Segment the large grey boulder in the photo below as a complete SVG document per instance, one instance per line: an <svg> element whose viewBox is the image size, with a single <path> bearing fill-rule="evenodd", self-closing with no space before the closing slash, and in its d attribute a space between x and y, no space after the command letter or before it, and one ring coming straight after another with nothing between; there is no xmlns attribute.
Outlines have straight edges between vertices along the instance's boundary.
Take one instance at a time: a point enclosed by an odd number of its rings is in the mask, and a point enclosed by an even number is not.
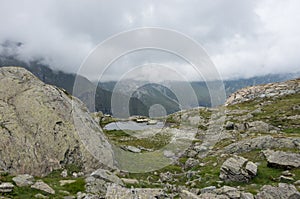
<svg viewBox="0 0 300 199"><path fill-rule="evenodd" d="M33 176L32 176L28 174L22 174L24 175L19 175L15 177L11 180L13 180L13 182L15 182L18 187L30 186L32 185L34 180Z"/></svg>
<svg viewBox="0 0 300 199"><path fill-rule="evenodd" d="M61 168L69 164L75 164L87 171L96 169L103 165L113 166L113 151L111 146L99 127L89 114L87 109L82 102L68 94L64 91L54 86L48 85L42 82L32 74L23 68L15 67L2 67L0 70L0 132L1 136L0 143L0 170L4 170L9 172L14 175L22 173L27 173L31 175L43 176L51 172L52 170Z"/></svg>
<svg viewBox="0 0 300 199"><path fill-rule="evenodd" d="M220 174L219 178L227 182L249 182L257 173L257 166L252 162L242 157L238 156L233 156L225 161L221 167Z"/></svg>
<svg viewBox="0 0 300 199"><path fill-rule="evenodd" d="M100 196L104 197L107 191L107 188L113 184L120 186L122 186L124 185L121 179L111 172L103 169L99 169L95 171L90 175L90 176L85 179L86 185L85 187L87 192L92 194L96 194Z"/></svg>
<svg viewBox="0 0 300 199"><path fill-rule="evenodd" d="M278 130L277 128L273 127L273 126L266 123L262 121L255 121L248 123L248 129L249 127L248 131L251 132L269 132L271 130Z"/></svg>
<svg viewBox="0 0 300 199"><path fill-rule="evenodd" d="M283 168L287 169L294 168L300 168L300 154L296 153L285 152L281 151L265 150L263 153L267 160L268 164L268 166L275 167Z"/></svg>
<svg viewBox="0 0 300 199"><path fill-rule="evenodd" d="M256 199L296 199L300 198L300 194L297 190L294 185L291 185L283 183L279 183L277 188L276 186L266 185L261 188L260 192L256 195Z"/></svg>
<svg viewBox="0 0 300 199"><path fill-rule="evenodd" d="M36 183L31 186L31 188L43 191L50 194L55 194L55 190L52 188L47 184L41 180L38 180Z"/></svg>

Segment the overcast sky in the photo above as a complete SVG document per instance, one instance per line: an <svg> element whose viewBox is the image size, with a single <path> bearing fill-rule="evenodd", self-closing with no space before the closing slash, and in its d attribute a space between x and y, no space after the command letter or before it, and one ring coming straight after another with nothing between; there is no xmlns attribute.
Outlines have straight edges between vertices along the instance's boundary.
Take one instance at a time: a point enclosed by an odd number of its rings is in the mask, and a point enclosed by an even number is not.
<svg viewBox="0 0 300 199"><path fill-rule="evenodd" d="M0 44L7 40L20 42L24 44L19 50L19 58L26 60L41 58L53 68L59 69L69 72L76 72L80 65L94 47L112 35L135 28L144 27L158 27L176 30L196 40L204 47L224 79L242 77L249 77L271 73L284 73L300 71L300 0L294 0L177 0L165 0L161 1L141 0L122 0L116 1L108 0L104 1L98 0L28 0L24 1L14 0L0 0ZM124 58L109 71L107 75L112 78L118 73L122 73L121 67L129 67L139 64L152 62L145 53L128 56ZM180 64L174 62L174 67L182 67L192 80L192 73L184 63ZM160 62L164 64L172 65L172 57L165 56Z"/></svg>

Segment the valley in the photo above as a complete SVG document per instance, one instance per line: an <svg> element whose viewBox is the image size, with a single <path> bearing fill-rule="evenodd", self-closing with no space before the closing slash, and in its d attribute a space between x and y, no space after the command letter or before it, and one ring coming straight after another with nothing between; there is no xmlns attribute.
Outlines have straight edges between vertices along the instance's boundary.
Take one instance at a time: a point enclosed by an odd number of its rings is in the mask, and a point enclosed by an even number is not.
<svg viewBox="0 0 300 199"><path fill-rule="evenodd" d="M0 193L2 198L120 198L124 197L157 198L252 198L260 199L271 198L298 198L300 187L300 130L300 83L299 79L244 88L232 94L223 105L214 108L202 107L179 111L160 118L132 117L125 120L99 112L89 113L82 102L58 88L44 83L25 69L16 67L1 67L0 72L1 105L0 110L1 127L0 156ZM69 114L74 108L76 116ZM75 106L71 104L75 99Z"/></svg>

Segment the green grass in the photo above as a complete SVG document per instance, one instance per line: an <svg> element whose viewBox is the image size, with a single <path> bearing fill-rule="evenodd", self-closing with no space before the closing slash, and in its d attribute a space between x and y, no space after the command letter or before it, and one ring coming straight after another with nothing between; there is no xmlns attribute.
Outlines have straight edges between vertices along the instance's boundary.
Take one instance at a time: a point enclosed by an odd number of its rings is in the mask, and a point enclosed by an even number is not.
<svg viewBox="0 0 300 199"><path fill-rule="evenodd" d="M81 191L81 192L85 191L85 181L83 177L77 178L67 177L69 178L62 178L60 175L62 170L56 170L51 173L45 177L38 178L40 177L35 178L35 180L42 180L52 188L56 191L55 195L52 195L48 193L28 187L21 187L15 186L13 192L4 194L0 194L0 198L2 196L6 196L10 198L12 198L21 199L19 198L26 199L35 198L36 193L37 194L42 194L45 196L49 197L51 199L60 199L67 195L60 191L66 191L70 193L70 195L76 195L77 192ZM4 173L0 174L0 181L3 182L10 182L14 184L12 180L13 176L12 176L7 173ZM62 180L71 180L69 179L76 180L74 183L69 184L62 186L61 186L59 181ZM70 165L66 168L71 169L68 171L74 172L78 172L79 168L74 165Z"/></svg>
<svg viewBox="0 0 300 199"><path fill-rule="evenodd" d="M276 98L271 98L257 99L238 104L226 107L231 110L244 110L253 111L260 107L262 112L252 113L253 117L248 121L263 121L276 127L280 127L281 131L285 132L291 136L300 136L300 120L294 119L288 119L287 117L291 116L300 115L300 110L292 108L296 105L300 105L300 93L293 94L284 96ZM268 103L264 102L268 101Z"/></svg>
<svg viewBox="0 0 300 199"><path fill-rule="evenodd" d="M68 191L69 192L74 195L75 195L79 192L84 192L85 190L85 182L84 178L78 178L76 181L76 182L69 184L67 184L63 186L64 190Z"/></svg>
<svg viewBox="0 0 300 199"><path fill-rule="evenodd" d="M171 135L167 134L162 134L158 133L152 136L145 138L139 138L132 136L129 135L125 132L121 130L105 130L104 132L111 141L115 144L119 146L124 146L124 145L128 146L143 147L149 149L155 150L160 149L169 143L171 138Z"/></svg>
<svg viewBox="0 0 300 199"><path fill-rule="evenodd" d="M300 127L298 128L287 128L282 131L288 134L298 134L296 135L300 136Z"/></svg>
<svg viewBox="0 0 300 199"><path fill-rule="evenodd" d="M254 194L256 194L260 188L264 185L271 185L275 186L280 182L279 178L281 174L284 170L279 168L274 168L268 167L267 161L266 160L260 150L255 150L246 153L240 154L241 156L246 158L251 161L259 163L258 168L257 174L250 182L246 183L226 183L227 185L232 186L240 186L244 188L245 190L250 192ZM294 180L295 179L300 179L300 170L299 168L297 169L293 169L292 168L291 173L295 174ZM254 187L253 188L252 184L256 184L258 186Z"/></svg>

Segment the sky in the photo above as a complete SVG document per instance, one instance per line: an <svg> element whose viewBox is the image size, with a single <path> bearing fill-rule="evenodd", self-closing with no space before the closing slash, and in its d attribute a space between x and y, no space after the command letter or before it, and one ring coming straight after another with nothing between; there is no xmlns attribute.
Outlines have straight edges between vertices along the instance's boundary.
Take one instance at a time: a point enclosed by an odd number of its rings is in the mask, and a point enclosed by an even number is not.
<svg viewBox="0 0 300 199"><path fill-rule="evenodd" d="M300 44L300 0L294 0L206 0L121 0L117 1L111 0L45 0L41 1L35 0L0 0L0 43L7 41L23 42L22 46L17 50L18 58L27 61L42 58L42 62L53 68L69 72L77 72L80 66L96 46L110 37L121 32L128 31L136 28L155 27L171 29L187 36L198 42L205 50L223 79L244 78L273 73L291 73L300 71L300 58L299 54ZM127 55L114 62L106 73L106 80L115 79L122 75L135 66L153 62L173 67L191 80L197 80L198 76L194 74L192 67L187 63L176 58L172 55L158 51L145 50ZM90 78L95 78L94 74L85 74Z"/></svg>

